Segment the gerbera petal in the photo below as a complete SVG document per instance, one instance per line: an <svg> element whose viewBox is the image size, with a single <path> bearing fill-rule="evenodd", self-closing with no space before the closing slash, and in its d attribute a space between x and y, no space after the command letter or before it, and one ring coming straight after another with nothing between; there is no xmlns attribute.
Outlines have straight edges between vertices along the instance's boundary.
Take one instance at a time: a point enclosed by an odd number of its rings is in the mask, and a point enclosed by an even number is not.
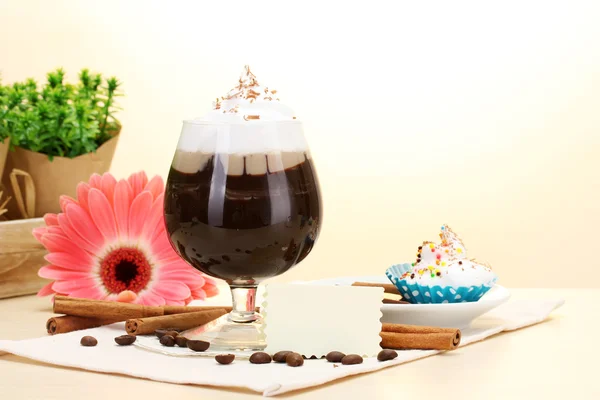
<svg viewBox="0 0 600 400"><path fill-rule="evenodd" d="M211 297L215 296L219 294L219 290L218 286L209 284L208 284L202 287L202 289L205 291L207 297Z"/></svg>
<svg viewBox="0 0 600 400"><path fill-rule="evenodd" d="M99 174L95 173L91 175L89 182L90 187L93 188L101 189L101 177Z"/></svg>
<svg viewBox="0 0 600 400"><path fill-rule="evenodd" d="M207 296L205 291L201 288L196 288L198 289L192 289L191 292L191 296L193 299L204 300Z"/></svg>
<svg viewBox="0 0 600 400"><path fill-rule="evenodd" d="M129 183L133 191L133 195L134 197L141 193L143 189L147 184L148 180L146 175L144 171L139 172L132 175L128 178Z"/></svg>
<svg viewBox="0 0 600 400"><path fill-rule="evenodd" d="M80 182L77 186L77 199L79 203L83 209L89 212L88 200L88 196L90 188L89 184L85 182Z"/></svg>
<svg viewBox="0 0 600 400"><path fill-rule="evenodd" d="M88 254L82 249L76 246L72 241L65 237L65 236L47 233L41 237L41 242L44 246L49 252L64 252L69 254L80 259L85 259Z"/></svg>
<svg viewBox="0 0 600 400"><path fill-rule="evenodd" d="M169 300L169 304L171 304L171 300L185 299L191 295L189 287L183 283L179 282L169 281L159 281L152 287L152 291L162 297Z"/></svg>
<svg viewBox="0 0 600 400"><path fill-rule="evenodd" d="M66 269L59 268L53 265L46 265L48 266L41 267L38 272L38 275L43 278L55 280L59 280L66 281L64 280L82 279L90 276L90 272L81 271L77 271Z"/></svg>
<svg viewBox="0 0 600 400"><path fill-rule="evenodd" d="M167 269L173 271L178 270L182 270L186 271L193 267L185 261L175 253L173 252L172 256L163 259L158 263L161 269Z"/></svg>
<svg viewBox="0 0 600 400"><path fill-rule="evenodd" d="M164 218L161 218L161 220L157 228L151 238L149 238L149 239L151 243L161 236L164 236L167 240L168 241L168 238L164 221Z"/></svg>
<svg viewBox="0 0 600 400"><path fill-rule="evenodd" d="M157 175L150 180L144 188L143 190L148 191L152 193L154 199L158 198L158 196L164 193L164 182L161 176Z"/></svg>
<svg viewBox="0 0 600 400"><path fill-rule="evenodd" d="M175 257L179 257L173 248L169 240L166 236L161 236L156 238L150 245L151 251L154 259L158 262L165 262L166 259L171 259Z"/></svg>
<svg viewBox="0 0 600 400"><path fill-rule="evenodd" d="M115 178L111 174L107 172L102 175L101 182L101 189L104 194L111 204L112 204L113 199L114 197L114 193L117 182Z"/></svg>
<svg viewBox="0 0 600 400"><path fill-rule="evenodd" d="M114 196L114 212L118 230L120 237L124 239L128 237L128 224L129 212L132 196L132 191L129 183L125 180L120 180L116 186Z"/></svg>
<svg viewBox="0 0 600 400"><path fill-rule="evenodd" d="M48 262L58 267L78 271L91 271L94 265L94 259L89 254L85 253L86 257L82 258L74 256L68 253L62 252L54 252L46 255L45 258Z"/></svg>
<svg viewBox="0 0 600 400"><path fill-rule="evenodd" d="M59 202L61 210L65 211L67 207L69 204L73 204L78 205L78 203L76 200L69 196L65 195L61 195L59 198Z"/></svg>
<svg viewBox="0 0 600 400"><path fill-rule="evenodd" d="M157 229L159 229L162 222L164 218L163 213L163 196L161 193L154 201L151 208L148 216L146 219L143 229L141 233L141 238L145 241L150 241Z"/></svg>
<svg viewBox="0 0 600 400"><path fill-rule="evenodd" d="M47 226L54 226L58 225L58 219L56 214L52 213L46 213L43 218L46 225Z"/></svg>
<svg viewBox="0 0 600 400"><path fill-rule="evenodd" d="M172 248L172 246L167 235L165 230L163 235L155 235L155 236L150 242L152 249L158 251L166 246ZM160 227L158 230L160 231Z"/></svg>
<svg viewBox="0 0 600 400"><path fill-rule="evenodd" d="M58 292L62 292L71 293L74 291L78 291L82 289L92 288L98 285L97 279L92 277L87 277L89 278L75 279L63 281L56 281L53 286L53 289Z"/></svg>
<svg viewBox="0 0 600 400"><path fill-rule="evenodd" d="M55 292L52 288L54 282L50 282L44 286L38 291L37 296L42 297L50 295L55 293Z"/></svg>
<svg viewBox="0 0 600 400"><path fill-rule="evenodd" d="M189 271L190 269L194 269L194 267L179 257L176 254L173 258L167 259L157 264L160 268L164 268L168 269L172 271L177 271L181 270L185 271Z"/></svg>
<svg viewBox="0 0 600 400"><path fill-rule="evenodd" d="M197 278L201 278L198 282L204 284L205 279L205 275L184 261L180 258L177 260L160 265L160 268L156 275L161 279L172 280L176 280L186 274L190 277L187 277L195 283ZM178 276L178 278L170 278L174 275Z"/></svg>
<svg viewBox="0 0 600 400"><path fill-rule="evenodd" d="M117 301L118 295L117 293L111 293L109 294L105 294L105 297L104 295L103 300L108 301Z"/></svg>
<svg viewBox="0 0 600 400"><path fill-rule="evenodd" d="M117 228L115 219L111 204L110 203L104 193L97 189L92 188L89 193L89 199L90 214L95 224L101 233L109 243L117 239Z"/></svg>
<svg viewBox="0 0 600 400"><path fill-rule="evenodd" d="M92 299L99 300L103 300L107 297L107 293L101 288L103 287L99 285L97 286L83 288L71 291L69 294L71 297L82 298Z"/></svg>
<svg viewBox="0 0 600 400"><path fill-rule="evenodd" d="M66 213L59 215L59 222L60 226L70 239L74 241L79 246L94 254L98 253L105 243L105 239L96 226L94 222L86 211L79 206L69 205L67 208Z"/></svg>
<svg viewBox="0 0 600 400"><path fill-rule="evenodd" d="M171 271L166 269L165 273L162 267L158 274L161 280L161 285L163 281L179 281L188 285L189 286L203 286L205 283L203 276L198 272L189 266L187 270L180 269Z"/></svg>
<svg viewBox="0 0 600 400"><path fill-rule="evenodd" d="M155 293L150 290L145 290L139 294L136 303L147 305L156 306L161 306L167 304L165 298Z"/></svg>
<svg viewBox="0 0 600 400"><path fill-rule="evenodd" d="M41 239L43 235L47 232L47 228L45 227L37 227L32 230L32 233L36 240L41 243Z"/></svg>
<svg viewBox="0 0 600 400"><path fill-rule="evenodd" d="M46 228L46 230L45 234L50 234L62 236L66 238L68 238L68 236L63 230L60 226L50 226Z"/></svg>
<svg viewBox="0 0 600 400"><path fill-rule="evenodd" d="M143 192L136 196L131 204L129 215L129 224L128 222L129 237L133 239L137 239L141 233L152 206L152 196L150 192Z"/></svg>

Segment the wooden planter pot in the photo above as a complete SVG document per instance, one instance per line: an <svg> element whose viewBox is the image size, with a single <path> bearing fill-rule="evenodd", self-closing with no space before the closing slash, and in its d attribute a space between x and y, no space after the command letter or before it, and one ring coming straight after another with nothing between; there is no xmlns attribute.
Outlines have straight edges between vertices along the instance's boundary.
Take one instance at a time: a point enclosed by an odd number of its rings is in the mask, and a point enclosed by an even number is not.
<svg viewBox="0 0 600 400"><path fill-rule="evenodd" d="M93 153L86 154L73 158L55 157L51 162L46 155L17 147L14 151L9 151L2 181L6 191L5 195L13 197L7 206L8 211L7 216L9 220L43 217L47 213L60 213L60 206L59 199L62 194L75 198L77 184L83 181L87 182L93 173L102 174L109 171L118 140L118 134L114 137L103 144Z"/></svg>
<svg viewBox="0 0 600 400"><path fill-rule="evenodd" d="M10 297L35 293L50 281L41 278L37 275L39 268L47 264L43 257L48 253L32 234L32 229L46 225L41 217L34 219L0 222L0 298Z"/></svg>

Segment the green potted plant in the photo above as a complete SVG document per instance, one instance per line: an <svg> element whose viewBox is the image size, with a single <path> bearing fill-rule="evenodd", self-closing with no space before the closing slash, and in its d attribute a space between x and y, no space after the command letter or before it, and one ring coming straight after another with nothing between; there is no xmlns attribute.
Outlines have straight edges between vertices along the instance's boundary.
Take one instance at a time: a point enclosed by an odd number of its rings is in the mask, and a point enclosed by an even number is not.
<svg viewBox="0 0 600 400"><path fill-rule="evenodd" d="M114 77L106 79L85 69L80 72L78 82L74 84L65 82L65 73L61 68L47 74L47 81L41 86L32 79L6 86L0 86L0 139L9 137L11 149L8 153L2 183L14 200L8 207L9 218L33 218L60 211L59 199L61 195L75 196L76 186L81 181L87 181L93 173L101 174L109 170L117 143L121 125L114 115L118 108L115 101L120 94L120 82ZM25 177L25 187L21 189L17 176Z"/></svg>
<svg viewBox="0 0 600 400"><path fill-rule="evenodd" d="M5 117L11 109L12 98L10 95L11 93L10 88L3 86L0 78L0 178L2 177L8 151L9 150L10 140L7 124Z"/></svg>

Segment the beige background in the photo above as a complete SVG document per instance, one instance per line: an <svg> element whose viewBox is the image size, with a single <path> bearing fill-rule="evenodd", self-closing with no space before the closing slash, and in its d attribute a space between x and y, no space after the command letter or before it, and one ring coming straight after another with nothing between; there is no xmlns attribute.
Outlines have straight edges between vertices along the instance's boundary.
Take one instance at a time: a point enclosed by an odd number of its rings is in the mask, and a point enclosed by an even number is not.
<svg viewBox="0 0 600 400"><path fill-rule="evenodd" d="M420 240L435 239L440 224L446 222L463 236L472 256L491 262L505 286L554 287L599 287L600 173L600 2L572 1L553 6L546 2L436 2L308 2L260 2L42 1L0 0L0 71L6 83L32 76L41 79L47 71L63 65L72 80L83 66L117 77L125 83L120 118L125 126L111 171L119 178L141 169L165 178L183 119L201 115L220 96L234 85L244 64L250 64L260 81L279 90L282 100L295 108L305 127L321 180L325 206L324 228L318 244L308 260L280 279L329 277L344 274L381 274L389 264L412 259Z"/></svg>

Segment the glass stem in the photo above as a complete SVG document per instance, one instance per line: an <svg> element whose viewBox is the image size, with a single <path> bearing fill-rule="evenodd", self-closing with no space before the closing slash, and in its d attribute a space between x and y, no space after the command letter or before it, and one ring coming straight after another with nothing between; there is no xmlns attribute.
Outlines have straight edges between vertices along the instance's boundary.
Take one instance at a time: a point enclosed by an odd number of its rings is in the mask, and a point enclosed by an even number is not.
<svg viewBox="0 0 600 400"><path fill-rule="evenodd" d="M253 286L251 287L231 287L232 299L232 311L229 315L230 320L237 323L244 323L256 321L255 305L257 286Z"/></svg>

